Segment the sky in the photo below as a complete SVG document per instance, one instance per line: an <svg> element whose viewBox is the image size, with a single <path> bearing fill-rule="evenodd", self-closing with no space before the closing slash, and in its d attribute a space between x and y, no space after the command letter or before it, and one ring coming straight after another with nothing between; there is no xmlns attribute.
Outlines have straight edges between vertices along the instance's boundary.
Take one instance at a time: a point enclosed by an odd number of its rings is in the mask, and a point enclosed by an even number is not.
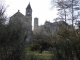
<svg viewBox="0 0 80 60"><path fill-rule="evenodd" d="M9 17L16 13L19 9L21 13L25 15L26 10L25 10L27 6L29 3L30 2L32 10L33 10L32 15L32 19L34 22L34 18L37 17L39 18L39 25L43 25L46 20L52 22L53 22L53 19L57 17L57 12L56 8L52 8L54 9L50 8L52 7L51 2L51 0L3 0L5 1L1 0L0 3L1 1L5 2L5 3L7 7L6 11L6 15Z"/></svg>

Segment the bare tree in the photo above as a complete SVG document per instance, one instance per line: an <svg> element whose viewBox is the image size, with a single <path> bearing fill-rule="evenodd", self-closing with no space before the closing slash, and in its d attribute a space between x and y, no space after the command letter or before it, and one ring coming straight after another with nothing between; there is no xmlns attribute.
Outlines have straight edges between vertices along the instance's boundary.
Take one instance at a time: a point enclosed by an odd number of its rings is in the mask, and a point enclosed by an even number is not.
<svg viewBox="0 0 80 60"><path fill-rule="evenodd" d="M59 13L58 12L59 18L57 19L64 20L65 20L65 22L69 20L71 20L72 24L73 27L75 20L77 20L79 16L80 7L79 9L80 5L80 1L78 0L55 0L57 1L53 0L51 1L56 3L55 4L55 5L58 9Z"/></svg>

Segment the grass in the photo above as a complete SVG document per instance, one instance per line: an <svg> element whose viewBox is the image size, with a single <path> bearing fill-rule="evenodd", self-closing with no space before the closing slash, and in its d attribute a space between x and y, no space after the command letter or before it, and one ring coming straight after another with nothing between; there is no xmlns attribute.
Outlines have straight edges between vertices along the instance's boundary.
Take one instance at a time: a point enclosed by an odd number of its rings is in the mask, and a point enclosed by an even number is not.
<svg viewBox="0 0 80 60"><path fill-rule="evenodd" d="M29 51L32 50L28 47L24 49L27 51Z"/></svg>
<svg viewBox="0 0 80 60"><path fill-rule="evenodd" d="M50 52L43 52L42 54L37 51L32 52L34 51L27 51L27 58L30 58L32 55L35 59L36 56L36 59L42 59L49 60L52 55Z"/></svg>
<svg viewBox="0 0 80 60"><path fill-rule="evenodd" d="M27 55L26 53L27 60L40 60L40 59L44 60L42 59L46 60L50 60L50 59L53 54L52 55L49 51L45 52L47 51L42 51L44 52L40 53L37 51L31 51L29 47L25 48L26 52L27 50Z"/></svg>

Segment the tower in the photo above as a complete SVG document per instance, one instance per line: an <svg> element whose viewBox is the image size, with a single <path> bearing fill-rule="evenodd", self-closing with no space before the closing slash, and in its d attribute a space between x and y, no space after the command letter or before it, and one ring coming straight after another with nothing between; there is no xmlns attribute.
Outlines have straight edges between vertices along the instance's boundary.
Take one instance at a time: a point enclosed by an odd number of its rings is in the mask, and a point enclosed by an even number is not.
<svg viewBox="0 0 80 60"><path fill-rule="evenodd" d="M26 17L28 21L28 23L30 24L30 28L32 31L32 9L30 3L30 1L26 9Z"/></svg>
<svg viewBox="0 0 80 60"><path fill-rule="evenodd" d="M36 18L38 17L34 18L34 30L38 28L38 18Z"/></svg>

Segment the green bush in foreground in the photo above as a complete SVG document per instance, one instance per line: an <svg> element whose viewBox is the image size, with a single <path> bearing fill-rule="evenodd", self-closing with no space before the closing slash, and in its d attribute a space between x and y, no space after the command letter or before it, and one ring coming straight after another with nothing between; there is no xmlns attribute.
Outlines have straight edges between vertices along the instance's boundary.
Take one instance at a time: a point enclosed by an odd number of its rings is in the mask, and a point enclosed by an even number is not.
<svg viewBox="0 0 80 60"><path fill-rule="evenodd" d="M53 49L52 50L53 53L52 60L80 60L80 32L79 34L76 30L72 30L64 29L60 31L59 34L58 40L55 41L55 45Z"/></svg>
<svg viewBox="0 0 80 60"><path fill-rule="evenodd" d="M35 43L37 44L32 44L30 47L32 51L39 51L41 54L44 50L48 50L50 46L51 47L52 47L52 43L48 40L39 40Z"/></svg>

